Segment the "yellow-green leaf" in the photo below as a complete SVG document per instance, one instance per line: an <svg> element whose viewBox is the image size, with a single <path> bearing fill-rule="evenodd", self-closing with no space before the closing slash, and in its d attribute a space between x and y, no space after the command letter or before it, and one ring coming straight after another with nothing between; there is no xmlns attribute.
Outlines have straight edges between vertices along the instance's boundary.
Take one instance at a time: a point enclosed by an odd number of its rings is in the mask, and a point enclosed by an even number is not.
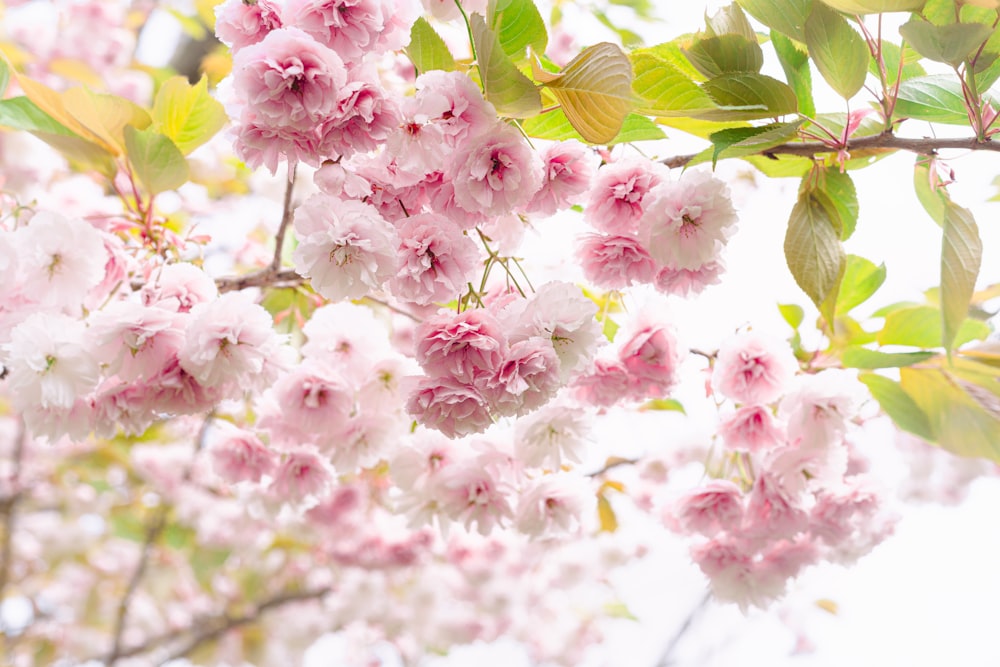
<svg viewBox="0 0 1000 667"><path fill-rule="evenodd" d="M804 31L805 25L813 6L813 0L738 0L741 7L759 21L770 28L802 42L805 41Z"/></svg>
<svg viewBox="0 0 1000 667"><path fill-rule="evenodd" d="M886 268L884 264L876 265L865 258L854 255L848 255L843 276L836 300L836 313L841 314L846 314L872 296L886 280Z"/></svg>
<svg viewBox="0 0 1000 667"><path fill-rule="evenodd" d="M61 94L66 108L76 120L105 144L113 148L113 154L118 155L125 149L124 128L130 126L142 130L152 124L148 113L129 100L114 95L94 93L82 87L75 87Z"/></svg>
<svg viewBox="0 0 1000 667"><path fill-rule="evenodd" d="M823 0L821 1L839 11L849 14L867 14L918 11L924 6L926 0Z"/></svg>
<svg viewBox="0 0 1000 667"><path fill-rule="evenodd" d="M587 48L575 57L562 71L558 77L545 84L556 98L575 129L589 142L597 144L606 144L615 138L633 107L633 96L632 92L633 74L630 61L620 48L613 44L604 42Z"/></svg>
<svg viewBox="0 0 1000 667"><path fill-rule="evenodd" d="M610 503L602 492L597 495L598 510L598 514L601 532L615 532L618 527L618 523L616 515Z"/></svg>
<svg viewBox="0 0 1000 667"><path fill-rule="evenodd" d="M982 259L983 248L976 223L970 211L949 201L945 204L941 264L942 345L951 350L961 326L967 317Z"/></svg>
<svg viewBox="0 0 1000 667"><path fill-rule="evenodd" d="M827 197L822 193L804 189L800 194L790 216L784 243L785 256L789 268L796 282L810 298L832 326L835 302L839 284L845 268L846 258L841 242L837 215Z"/></svg>
<svg viewBox="0 0 1000 667"><path fill-rule="evenodd" d="M702 89L718 104L720 108L690 114L700 118L715 120L748 120L777 117L797 112L797 102L794 92L784 83L766 75L751 73L733 73L719 76L711 79L702 84Z"/></svg>
<svg viewBox="0 0 1000 667"><path fill-rule="evenodd" d="M632 53L631 57L634 74L632 89L638 97L636 112L663 117L688 116L691 111L716 108L716 104L703 90L682 71L667 60L648 52Z"/></svg>
<svg viewBox="0 0 1000 667"><path fill-rule="evenodd" d="M170 138L152 129L139 130L127 125L124 134L128 160L134 174L150 195L178 188L189 179L189 167L184 156Z"/></svg>
<svg viewBox="0 0 1000 667"><path fill-rule="evenodd" d="M455 61L445 42L424 17L419 17L411 28L411 35L409 44L404 51L413 63L418 73L436 70L451 71L455 69Z"/></svg>
<svg viewBox="0 0 1000 667"><path fill-rule="evenodd" d="M900 35L910 43L916 51L930 60L946 63L955 67L959 66L983 44L992 34L992 27L979 23L953 23L945 25L935 25L923 20L914 18L899 28Z"/></svg>
<svg viewBox="0 0 1000 667"><path fill-rule="evenodd" d="M928 441L933 441L935 436L928 417L922 409L906 391L896 382L886 377L869 372L859 373L859 380L865 384L882 409L893 421L900 428L916 435Z"/></svg>
<svg viewBox="0 0 1000 667"><path fill-rule="evenodd" d="M939 308L932 306L923 305L897 308L885 314L885 322L882 330L877 333L877 340L880 345L902 345L925 348L943 347L942 337L943 331L942 323L943 317ZM985 322L967 318L960 325L952 343L953 347L975 340L987 338L991 330Z"/></svg>
<svg viewBox="0 0 1000 667"><path fill-rule="evenodd" d="M504 52L516 60L521 59L529 46L538 54L544 53L548 37L544 22L540 13L532 0L489 0L487 11L490 25L496 32Z"/></svg>
<svg viewBox="0 0 1000 667"><path fill-rule="evenodd" d="M182 154L186 155L213 137L225 124L227 117L223 106L208 93L207 78L203 77L197 84L191 86L185 77L177 76L169 79L161 85L155 100L152 114L155 130L171 139Z"/></svg>
<svg viewBox="0 0 1000 667"><path fill-rule="evenodd" d="M840 95L846 99L853 97L863 87L867 74L870 55L864 40L840 15L821 4L817 4L808 19L805 28L805 37L809 53L826 82Z"/></svg>
<svg viewBox="0 0 1000 667"><path fill-rule="evenodd" d="M470 17L470 24L476 49L479 72L486 99L491 102L501 115L516 118L525 118L536 115L541 109L541 98L538 90L532 82L520 72L504 51L496 33L488 27L483 17L473 13Z"/></svg>

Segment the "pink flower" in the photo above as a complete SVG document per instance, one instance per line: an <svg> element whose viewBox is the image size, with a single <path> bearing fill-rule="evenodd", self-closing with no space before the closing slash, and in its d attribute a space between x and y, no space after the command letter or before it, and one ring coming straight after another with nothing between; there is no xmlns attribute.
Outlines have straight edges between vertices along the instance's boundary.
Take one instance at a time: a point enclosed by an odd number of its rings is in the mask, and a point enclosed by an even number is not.
<svg viewBox="0 0 1000 667"><path fill-rule="evenodd" d="M590 224L600 230L611 234L633 234L638 231L640 219L645 209L645 196L655 187L670 178L666 168L644 159L625 159L603 166L599 169L590 189L590 195L584 211L584 219Z"/></svg>
<svg viewBox="0 0 1000 667"><path fill-rule="evenodd" d="M311 280L314 289L328 299L359 298L378 288L396 272L396 244L394 228L371 206L354 200L342 200L317 193L308 199L294 212L293 224L300 243L291 257L298 272Z"/></svg>
<svg viewBox="0 0 1000 667"><path fill-rule="evenodd" d="M707 537L711 537L721 531L731 531L738 528L743 518L744 509L742 493L737 485L727 480L712 480L687 492L679 499L675 512L682 529L688 532L697 532Z"/></svg>
<svg viewBox="0 0 1000 667"><path fill-rule="evenodd" d="M227 482L234 483L244 481L259 482L264 475L272 475L277 467L276 455L253 433L227 425L223 429L223 437L212 444L210 448L213 470Z"/></svg>
<svg viewBox="0 0 1000 667"><path fill-rule="evenodd" d="M265 128L293 128L300 131L311 130L336 112L342 89L347 82L347 70L337 53L318 43L303 31L295 28L282 28L269 32L259 43L245 47L235 54L233 64L233 89L239 101L247 105L254 112L253 124Z"/></svg>
<svg viewBox="0 0 1000 667"><path fill-rule="evenodd" d="M808 528L808 515L797 498L789 494L770 473L764 472L758 476L751 491L744 519L743 531L745 535L769 540L792 537Z"/></svg>
<svg viewBox="0 0 1000 667"><path fill-rule="evenodd" d="M493 128L478 136L468 138L456 151L445 173L454 185L456 203L467 211L495 217L525 207L541 186L542 168L540 160L519 132L511 126L498 122Z"/></svg>
<svg viewBox="0 0 1000 667"><path fill-rule="evenodd" d="M214 281L201 269L193 264L183 262L167 265L155 270L139 292L143 304L181 313L187 313L196 305L209 302L218 297L218 291Z"/></svg>
<svg viewBox="0 0 1000 667"><path fill-rule="evenodd" d="M320 162L319 144L320 138L316 127L304 131L294 127L271 127L262 123L258 114L247 108L243 112L235 129L234 152L252 170L264 165L272 174L276 173L278 165L282 158L293 163L301 161L313 166L318 166Z"/></svg>
<svg viewBox="0 0 1000 667"><path fill-rule="evenodd" d="M744 610L748 604L759 600L754 591L753 568L753 554L747 552L747 546L743 543L723 537L706 542L691 549L691 557L695 563L710 580L713 594L718 599L737 602Z"/></svg>
<svg viewBox="0 0 1000 667"><path fill-rule="evenodd" d="M813 564L819 560L820 554L819 550L815 544L807 538L801 536L793 541L781 540L762 553L760 561L755 567L761 589L769 589L776 592L772 597L778 597L784 593L788 580L795 578L807 566Z"/></svg>
<svg viewBox="0 0 1000 667"><path fill-rule="evenodd" d="M321 436L328 436L340 433L355 407L353 388L330 366L320 362L313 361L296 367L291 373L282 376L275 384L271 392L274 402L272 410L264 410L258 426L286 433L293 439L311 441Z"/></svg>
<svg viewBox="0 0 1000 667"><path fill-rule="evenodd" d="M205 387L227 386L243 391L266 388L274 379L281 339L274 331L271 316L260 306L254 303L252 294L241 292L229 292L210 303L198 305L191 310L185 345L179 356L182 368Z"/></svg>
<svg viewBox="0 0 1000 667"><path fill-rule="evenodd" d="M724 245L733 231L732 226L737 220L726 185L706 172L688 171L677 182L662 182L649 193L640 225L640 236L653 257L661 264L676 269L696 269L717 259L719 249Z"/></svg>
<svg viewBox="0 0 1000 667"><path fill-rule="evenodd" d="M582 478L564 473L558 473L543 476L529 482L519 497L515 519L515 525L518 531L533 537L550 537L569 534L581 527L581 518L588 507L594 505L594 495Z"/></svg>
<svg viewBox="0 0 1000 667"><path fill-rule="evenodd" d="M661 324L650 323L636 331L620 348L618 356L629 375L630 393L633 398L660 397L665 396L677 381L677 371L682 356L673 330Z"/></svg>
<svg viewBox="0 0 1000 667"><path fill-rule="evenodd" d="M294 25L307 33L320 43L336 51L347 60L358 61L367 53L398 49L404 45L416 14L411 2L386 3L381 0L289 0L284 13L286 22Z"/></svg>
<svg viewBox="0 0 1000 667"><path fill-rule="evenodd" d="M623 235L610 236L595 234L588 234L582 238L577 254L587 280L601 289L618 290L623 289L635 283L648 283L652 281L655 270L655 264L648 252L635 237Z"/></svg>
<svg viewBox="0 0 1000 667"><path fill-rule="evenodd" d="M523 464L530 467L547 467L553 470L559 469L564 461L580 463L590 426L586 413L578 408L565 405L548 404L537 411L520 419L515 422L515 446L517 458Z"/></svg>
<svg viewBox="0 0 1000 667"><path fill-rule="evenodd" d="M577 286L562 282L552 282L541 285L526 304L516 327L517 339L538 336L550 339L560 361L560 379L565 381L592 357L602 339L601 328L596 319L597 307L593 301L585 297Z"/></svg>
<svg viewBox="0 0 1000 667"><path fill-rule="evenodd" d="M865 391L852 372L837 369L828 369L819 373L798 377L793 389L780 401L778 414L786 423L790 442L799 442L799 448L822 449L841 444L850 420L854 418Z"/></svg>
<svg viewBox="0 0 1000 667"><path fill-rule="evenodd" d="M244 0L227 0L215 7L216 21L216 34L220 40L235 52L242 48L259 42L271 31L282 27L278 7L269 0L255 0L251 2Z"/></svg>
<svg viewBox="0 0 1000 667"><path fill-rule="evenodd" d="M541 338L531 338L512 345L494 374L477 386L500 415L525 415L549 401L560 385L559 376L559 361L550 343Z"/></svg>
<svg viewBox="0 0 1000 667"><path fill-rule="evenodd" d="M494 106L485 100L478 86L463 72L447 72L436 70L421 74L416 81L416 95L408 101L408 115L425 118L438 128L447 146L453 149L471 139L483 135L496 125L497 117Z"/></svg>
<svg viewBox="0 0 1000 667"><path fill-rule="evenodd" d="M496 373L507 353L507 339L495 317L485 309L471 309L458 314L442 313L427 320L417 328L416 360L428 375L454 378L462 383L472 383L481 378L491 376Z"/></svg>
<svg viewBox="0 0 1000 667"><path fill-rule="evenodd" d="M695 269L689 269L666 267L660 267L653 279L652 283L659 292L684 297L702 292L707 286L720 284L720 275L726 270L722 260L717 258L702 265Z"/></svg>
<svg viewBox="0 0 1000 667"><path fill-rule="evenodd" d="M155 307L146 307L132 301L117 301L92 314L90 318L91 330L97 353L109 374L116 374L124 381L155 377L177 355L185 340L182 315Z"/></svg>
<svg viewBox="0 0 1000 667"><path fill-rule="evenodd" d="M447 219L438 215L426 213L409 217L396 229L399 237L398 255L400 267L390 286L394 295L402 299L423 305L437 301L442 302L460 295L479 263L479 251L475 243Z"/></svg>
<svg viewBox="0 0 1000 667"><path fill-rule="evenodd" d="M95 388L100 376L97 362L92 355L84 324L80 321L64 315L45 313L35 313L16 326L10 334L10 342L0 349L4 365L9 373L8 386L14 406L19 409L34 407L70 410L77 401Z"/></svg>
<svg viewBox="0 0 1000 667"><path fill-rule="evenodd" d="M101 232L83 220L72 220L48 211L40 211L33 216L27 227L19 228L15 233L15 246L19 255L17 263L23 284L30 287L32 298L42 305L79 313L82 303L90 290L101 283L105 274L105 265L109 257Z"/></svg>
<svg viewBox="0 0 1000 667"><path fill-rule="evenodd" d="M334 158L358 152L373 151L384 142L400 122L400 113L396 104L381 86L377 73L372 67L356 67L349 72L348 81L341 90L335 114L322 127L322 136L318 150L324 156Z"/></svg>
<svg viewBox="0 0 1000 667"><path fill-rule="evenodd" d="M759 405L743 406L720 423L719 432L726 446L730 449L741 451L757 452L772 448L784 442L785 436L782 429L775 421L771 412L767 407Z"/></svg>
<svg viewBox="0 0 1000 667"><path fill-rule="evenodd" d="M446 377L422 378L410 396L406 406L407 412L423 425L437 430L449 437L453 438L485 431L492 423L486 401L476 389L451 378Z"/></svg>
<svg viewBox="0 0 1000 667"><path fill-rule="evenodd" d="M504 520L511 518L513 513L506 496L509 489L494 465L485 464L478 458L459 462L442 470L441 484L445 494L442 508L451 519L461 522L467 530L471 530L472 524L476 524L478 532L482 535L489 535L495 526L503 526Z"/></svg>
<svg viewBox="0 0 1000 667"><path fill-rule="evenodd" d="M744 331L732 337L721 346L712 374L712 386L714 390L739 403L758 404L768 403L778 398L785 390L797 370L797 363L788 344L784 341L752 331Z"/></svg>
<svg viewBox="0 0 1000 667"><path fill-rule="evenodd" d="M576 396L579 400L592 405L603 407L611 407L629 396L630 377L624 364L616 360L595 359L592 370L586 374L579 376L572 385Z"/></svg>
<svg viewBox="0 0 1000 667"><path fill-rule="evenodd" d="M551 215L558 211L580 203L584 200L589 190L591 181L596 171L598 158L592 150L574 141L551 142L539 152L543 163L543 177L541 187L527 206L527 212L543 215Z"/></svg>
<svg viewBox="0 0 1000 667"><path fill-rule="evenodd" d="M277 497L284 500L299 501L309 496L320 496L329 486L334 479L327 467L317 454L305 449L292 452L286 455L285 459L275 473L270 489Z"/></svg>

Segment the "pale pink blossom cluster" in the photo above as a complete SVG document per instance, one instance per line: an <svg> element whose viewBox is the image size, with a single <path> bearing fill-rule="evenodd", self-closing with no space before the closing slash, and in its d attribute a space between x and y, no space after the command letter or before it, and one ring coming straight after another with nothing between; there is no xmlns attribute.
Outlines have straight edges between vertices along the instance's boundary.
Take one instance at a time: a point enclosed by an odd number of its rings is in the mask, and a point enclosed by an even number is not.
<svg viewBox="0 0 1000 667"><path fill-rule="evenodd" d="M629 326L615 335L614 358L604 357L595 358L589 369L575 380L574 387L577 398L587 404L606 408L624 402L667 397L679 378L679 367L687 352L680 347L674 327L663 316L663 306L648 305L630 321Z"/></svg>
<svg viewBox="0 0 1000 667"><path fill-rule="evenodd" d="M599 342L600 334L595 318L596 306L574 287L565 283L547 283L528 299L512 295L489 302L488 307L455 312L442 311L424 322L417 328L415 357L426 375L417 380L407 402L407 409L421 424L453 437L483 432L498 418L526 415L547 403L561 386L591 357Z"/></svg>
<svg viewBox="0 0 1000 667"><path fill-rule="evenodd" d="M216 8L218 37L234 51L233 73L229 82L228 111L235 121L236 154L253 168L262 165L275 172L280 161L305 162L317 167L325 159L338 160L357 151L370 151L385 140L400 121L398 103L381 83L376 69L365 57L401 48L408 41L410 28L417 15L413 2L388 2L384 0L293 0L282 6L267 0L245 4L242 0L228 0Z"/></svg>
<svg viewBox="0 0 1000 667"><path fill-rule="evenodd" d="M626 158L603 165L594 180L584 213L585 220L598 231L581 237L577 254L587 279L598 287L610 290L621 290L635 284L651 284L660 292L685 296L702 291L706 286L717 283L723 268L721 252L733 232L736 217L727 186L705 171L686 171L675 181L663 165L638 158Z"/></svg>
<svg viewBox="0 0 1000 667"><path fill-rule="evenodd" d="M0 354L15 392L14 402L34 432L55 439L67 433L81 439L92 431L110 437L120 429L139 435L155 421L172 416L205 411L221 400L268 387L281 365L283 341L274 331L271 316L243 292L219 295L212 279L190 263L167 264L151 270L147 284L133 292L112 236L85 222L42 211L20 226L0 233L0 249L8 288L0 299L4 322Z"/></svg>
<svg viewBox="0 0 1000 667"><path fill-rule="evenodd" d="M680 531L704 538L691 549L693 558L711 582L713 592L718 598L736 602L742 607L765 606L784 593L788 582L807 566L826 560L848 564L865 554L891 533L895 521L885 507L885 499L861 466L848 464L862 455L851 450L847 436L855 426L863 388L846 371L827 370L811 375L796 375L797 364L787 343L747 330L726 341L718 352L710 382L719 399L732 401L736 406L719 425L719 435L725 449L716 468L722 475L686 492L672 508L667 521Z"/></svg>

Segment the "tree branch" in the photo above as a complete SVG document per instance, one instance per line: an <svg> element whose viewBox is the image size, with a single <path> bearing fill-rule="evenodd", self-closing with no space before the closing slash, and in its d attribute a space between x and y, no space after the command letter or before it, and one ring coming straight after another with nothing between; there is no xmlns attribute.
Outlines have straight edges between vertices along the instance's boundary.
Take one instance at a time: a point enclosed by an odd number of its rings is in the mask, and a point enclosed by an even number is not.
<svg viewBox="0 0 1000 667"><path fill-rule="evenodd" d="M270 268L275 272L279 271L281 265L284 240L287 228L291 221L293 210L291 204L295 183L296 167L297 163L293 162L288 162L288 180L284 195L282 217L277 231L275 237L275 247L274 254Z"/></svg>
<svg viewBox="0 0 1000 667"><path fill-rule="evenodd" d="M215 282L220 292L239 290L251 287L296 287L306 280L293 269L277 269L268 268L240 276L218 278Z"/></svg>
<svg viewBox="0 0 1000 667"><path fill-rule="evenodd" d="M898 137L890 133L884 133L878 135L863 137L847 141L845 145L839 148L819 142L793 142L779 145L763 150L759 154L774 159L781 155L809 157L825 153L837 153L841 148L847 151L874 149L901 150L930 156L940 150L952 149L965 150L980 150L1000 152L1000 142L980 141L975 138L926 138L918 139ZM698 154L689 154L664 158L661 162L671 168L684 167Z"/></svg>
<svg viewBox="0 0 1000 667"><path fill-rule="evenodd" d="M170 654L164 662L168 662L185 657L203 644L213 640L236 628L255 622L267 611L292 603L320 599L331 591L330 587L296 592L288 592L277 595L259 604L253 612L244 615L231 617L226 615L199 624L204 630L196 634L185 644Z"/></svg>
<svg viewBox="0 0 1000 667"><path fill-rule="evenodd" d="M674 662L674 652L683 638L691 628L699 615L703 612L711 599L711 593L706 591L700 601L690 612L668 643L655 667L670 667Z"/></svg>
<svg viewBox="0 0 1000 667"><path fill-rule="evenodd" d="M137 564L130 577L125 590L118 604L112 638L112 647L105 661L106 666L111 667L120 659L124 657L122 641L132 598L133 598L145 573L156 542L166 526L170 507L164 503L157 512L156 516L150 524L145 537ZM191 463L186 468L182 476L182 483L190 482L194 469L194 459L203 448L209 425L214 417L214 412L210 412L203 421L196 437Z"/></svg>

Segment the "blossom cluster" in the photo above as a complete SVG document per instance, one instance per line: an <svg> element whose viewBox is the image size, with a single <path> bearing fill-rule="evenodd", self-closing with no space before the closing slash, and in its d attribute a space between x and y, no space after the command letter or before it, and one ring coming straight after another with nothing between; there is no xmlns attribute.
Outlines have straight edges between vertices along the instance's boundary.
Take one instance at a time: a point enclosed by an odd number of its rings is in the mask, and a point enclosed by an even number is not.
<svg viewBox="0 0 1000 667"><path fill-rule="evenodd" d="M848 564L865 554L892 532L895 521L881 492L867 473L864 456L850 447L850 436L861 402L860 386L847 371L832 369L809 375L796 375L797 364L788 345L749 330L732 337L720 350L712 372L711 386L719 397L735 406L720 422L717 432L723 448L720 475L686 492L669 511L668 522L679 531L704 538L692 548L692 557L709 579L716 597L737 602L741 607L764 606L784 593L788 581L810 565L825 560Z"/></svg>

